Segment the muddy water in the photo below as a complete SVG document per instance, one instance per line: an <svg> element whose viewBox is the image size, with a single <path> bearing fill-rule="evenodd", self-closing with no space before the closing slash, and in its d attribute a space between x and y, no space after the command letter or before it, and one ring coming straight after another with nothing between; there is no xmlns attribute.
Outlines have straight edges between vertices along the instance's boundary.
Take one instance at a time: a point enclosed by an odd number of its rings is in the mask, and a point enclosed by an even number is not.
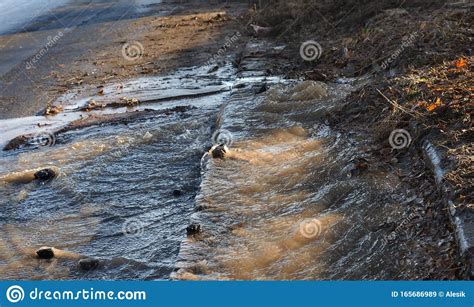
<svg viewBox="0 0 474 307"><path fill-rule="evenodd" d="M175 278L182 279L388 279L410 273L410 264L405 247L399 247L387 222L402 220L408 207L402 203L409 193L392 171L362 166L371 164L359 150L365 147L365 141L333 131L321 119L353 89L345 85L306 82L295 85L276 85L265 93L255 96L244 90L234 92L226 108L220 115L221 128L230 149L225 160L208 160L197 201L199 211L193 214L192 222L202 224L202 233L189 237L183 244ZM416 210L409 220L420 218ZM397 260L386 255L399 255Z"/></svg>
<svg viewBox="0 0 474 307"><path fill-rule="evenodd" d="M219 107L229 94L225 90L215 92L211 95L192 97L190 91L205 88L209 89L230 80L232 67L227 66L212 74L205 74L209 67L184 69L174 75L133 81L105 89L105 96L91 97L98 100L123 95L120 91L123 87L133 97L147 96L150 100L132 108L105 108L88 113L76 111L77 107L91 98L72 91L58 101L64 106L65 111L55 116L5 120L0 122L3 146L12 136L33 132L38 123L44 133L64 127L72 120L94 114L112 114L143 109L168 109L189 104L195 108L186 111L165 114L153 113L125 124L101 125L55 135L54 146L31 146L19 150L0 153L0 273L1 279L73 279L78 278L101 279L156 279L167 278L173 269L180 245L185 236L185 230L194 207L194 200L200 181L200 163L202 155L210 147L212 131ZM52 246L59 249L100 260L100 268L91 272L80 270L77 256L60 255L53 261L35 259L35 250L42 246ZM38 169L49 167L58 170L59 176L47 183L29 182L15 182ZM169 88L173 88L176 97L185 94L186 98L162 99L164 95L170 96Z"/></svg>
<svg viewBox="0 0 474 307"><path fill-rule="evenodd" d="M0 122L2 146L18 134L62 129L76 119L92 115L115 114L147 109L164 110L179 106L193 106L181 112L151 113L127 122L98 125L57 134L52 146L32 146L0 154L0 276L4 279L159 279L175 278L190 279L376 279L411 278L417 264L414 260L417 248L399 245L397 240L406 234L392 226L419 218L416 206L407 207L412 192L404 187L392 170L377 168L364 153L365 140L355 135L342 135L327 125L323 119L356 85L287 81L262 76L262 59L244 55L243 71L236 76L232 66L228 65L208 74L210 67L193 67L169 76L134 80L104 87L102 95L97 95L97 89L81 89L68 93L57 101L65 110L57 116L5 120ZM101 104L112 104L123 96L140 99L142 104L116 108L110 105L87 113L80 110L92 99ZM48 182L13 183L15 178L31 178L34 171L46 167L58 170L58 177ZM224 160L210 158L206 152L217 138L230 148ZM54 260L38 260L33 251L42 246L51 246L63 250ZM100 259L100 266L94 271L81 271L77 260L85 256ZM203 231L198 234L186 237L186 226L199 222Z"/></svg>

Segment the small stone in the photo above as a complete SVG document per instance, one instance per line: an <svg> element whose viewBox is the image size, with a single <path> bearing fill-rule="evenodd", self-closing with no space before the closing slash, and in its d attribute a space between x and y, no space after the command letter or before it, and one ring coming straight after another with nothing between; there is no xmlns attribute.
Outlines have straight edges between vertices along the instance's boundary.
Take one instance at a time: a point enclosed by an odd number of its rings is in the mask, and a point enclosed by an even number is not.
<svg viewBox="0 0 474 307"><path fill-rule="evenodd" d="M173 196L177 197L182 195L182 192L179 190L175 189L174 191L173 189Z"/></svg>
<svg viewBox="0 0 474 307"><path fill-rule="evenodd" d="M37 179L41 181L47 181L53 179L55 176L56 178L56 173L51 169L42 169L34 174L35 179Z"/></svg>
<svg viewBox="0 0 474 307"><path fill-rule="evenodd" d="M42 247L36 251L37 256L41 259L50 259L54 258L55 255L52 247Z"/></svg>
<svg viewBox="0 0 474 307"><path fill-rule="evenodd" d="M93 270L97 268L99 264L99 260L98 259L90 258L79 259L79 264L80 268L86 271L88 271Z"/></svg>
<svg viewBox="0 0 474 307"><path fill-rule="evenodd" d="M215 147L211 148L211 154L213 158L218 159L224 159L228 149L227 150L227 146L223 144L219 145L215 145Z"/></svg>
<svg viewBox="0 0 474 307"><path fill-rule="evenodd" d="M201 226L200 224L190 224L186 229L188 237L199 233L202 231Z"/></svg>

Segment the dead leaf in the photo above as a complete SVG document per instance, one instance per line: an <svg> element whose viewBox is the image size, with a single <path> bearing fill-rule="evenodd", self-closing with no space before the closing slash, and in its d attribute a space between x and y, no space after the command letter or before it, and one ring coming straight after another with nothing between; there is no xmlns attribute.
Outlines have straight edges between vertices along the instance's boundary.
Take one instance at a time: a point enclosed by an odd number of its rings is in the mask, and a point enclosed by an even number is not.
<svg viewBox="0 0 474 307"><path fill-rule="evenodd" d="M430 112L434 111L437 107L441 106L442 102L440 98L439 97L437 98L436 99L434 103L427 106L427 110Z"/></svg>
<svg viewBox="0 0 474 307"><path fill-rule="evenodd" d="M458 69L459 68L466 66L467 62L464 58L460 58L456 61L455 65Z"/></svg>

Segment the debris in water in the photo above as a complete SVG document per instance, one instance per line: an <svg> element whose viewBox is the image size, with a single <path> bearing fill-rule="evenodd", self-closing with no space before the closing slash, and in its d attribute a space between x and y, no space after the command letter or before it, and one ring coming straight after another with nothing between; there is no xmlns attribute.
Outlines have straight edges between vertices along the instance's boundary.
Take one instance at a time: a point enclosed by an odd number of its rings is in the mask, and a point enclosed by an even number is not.
<svg viewBox="0 0 474 307"><path fill-rule="evenodd" d="M186 229L188 237L199 233L202 231L201 226L200 224L190 224Z"/></svg>
<svg viewBox="0 0 474 307"><path fill-rule="evenodd" d="M44 110L43 114L44 116L53 115L57 114L63 111L63 107L61 106L49 106Z"/></svg>
<svg viewBox="0 0 474 307"><path fill-rule="evenodd" d="M176 189L173 191L173 196L178 197L182 195L182 192L180 190Z"/></svg>
<svg viewBox="0 0 474 307"><path fill-rule="evenodd" d="M96 109L103 108L107 105L103 104L100 104L98 103L93 99L91 99L85 107L80 110L82 110L88 112L89 112Z"/></svg>
<svg viewBox="0 0 474 307"><path fill-rule="evenodd" d="M59 169L53 166L45 169L40 168L20 171L18 172L13 172L6 175L0 177L0 182L9 183L22 183L24 184L32 182L34 180L46 181L55 177L59 173Z"/></svg>
<svg viewBox="0 0 474 307"><path fill-rule="evenodd" d="M76 260L85 259L91 259L75 253L59 249L53 247L43 246L36 251L36 255L37 255L39 259L46 259L59 258Z"/></svg>
<svg viewBox="0 0 474 307"><path fill-rule="evenodd" d="M219 68L219 67L220 66L216 65L214 66L207 71L207 73L212 73L216 72Z"/></svg>
<svg viewBox="0 0 474 307"><path fill-rule="evenodd" d="M267 83L263 83L260 88L257 89L256 94L260 94L267 91L268 90L268 86Z"/></svg>
<svg viewBox="0 0 474 307"><path fill-rule="evenodd" d="M129 106L134 106L138 104L139 104L140 101L136 98L133 98L123 97L119 99L123 101Z"/></svg>
<svg viewBox="0 0 474 307"><path fill-rule="evenodd" d="M210 208L206 205L202 204L198 204L195 208L195 211L203 211L208 209Z"/></svg>
<svg viewBox="0 0 474 307"><path fill-rule="evenodd" d="M42 247L36 251L37 256L41 259L51 259L55 257L55 255L54 251L52 247Z"/></svg>
<svg viewBox="0 0 474 307"><path fill-rule="evenodd" d="M22 146L26 145L31 137L32 136L24 135L20 135L11 140L4 146L3 151L7 151L21 148Z"/></svg>

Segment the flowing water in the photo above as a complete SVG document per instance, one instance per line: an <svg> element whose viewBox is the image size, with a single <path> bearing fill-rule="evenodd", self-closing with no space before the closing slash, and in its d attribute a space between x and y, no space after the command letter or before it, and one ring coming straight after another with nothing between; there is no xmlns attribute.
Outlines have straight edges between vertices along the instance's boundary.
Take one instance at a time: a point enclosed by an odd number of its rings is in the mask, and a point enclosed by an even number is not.
<svg viewBox="0 0 474 307"><path fill-rule="evenodd" d="M169 111L147 113L134 119L65 130L44 146L30 146L2 153L0 159L0 275L2 279L165 279L169 278L196 279L354 279L408 277L412 263L406 260L410 250L394 244L393 230L383 226L406 218L406 200L410 194L391 170L370 169L363 172L358 167L366 157L360 150L365 146L365 140L333 131L324 121L324 116L355 88L351 85L293 81L262 77L258 62L248 55L242 65L245 69L237 75L230 64L211 74L206 73L210 67L194 67L168 76L135 80L122 85L113 84L104 88L105 96L92 96L100 103L110 103L122 96L138 98L144 102L138 106L98 109L88 113L97 116L149 109ZM92 98L78 91L67 94L57 101L65 106L63 114L47 117L40 116L0 121L2 147L15 136L40 131L57 130L86 115L81 109ZM44 167L56 169L60 176L46 183L17 182ZM212 159L206 152L215 140L226 143L230 147L225 159ZM34 251L41 246L52 246L62 250L54 260L38 260ZM100 260L99 268L91 271L80 270L77 260L82 257L92 257ZM186 236L186 226L199 222L202 233ZM177 112L176 106L193 106ZM261 90L264 82L271 89ZM410 214L410 221L419 217ZM387 258L389 253L398 259Z"/></svg>
<svg viewBox="0 0 474 307"><path fill-rule="evenodd" d="M166 109L190 104L196 108L181 112L145 116L125 124L101 125L67 132L54 137L54 146L27 147L17 151L3 152L1 157L0 200L0 276L4 279L59 278L88 278L129 279L166 278L174 268L174 264L194 204L194 200L200 180L200 161L203 154L210 146L212 130L219 107L228 95L223 84L224 78L204 75L207 68L189 68L171 76L137 80L119 86L114 84L105 89L106 97L130 95L144 99L151 91L158 102L145 103L128 111L143 109ZM11 137L38 129L37 124L44 125L44 129L60 128L83 115L75 109L87 101L87 97L78 98L76 93L68 93L61 101L76 97L65 109L64 113L51 117L38 116L25 119L13 119L0 122L2 129L2 147ZM60 257L54 262L36 260L34 250L45 245L100 259L102 267L90 273L79 270L76 257ZM26 184L13 182L29 171L47 167L59 169L59 176L46 184L33 182ZM176 96L189 95L194 90L201 94L200 88L212 89L213 95L160 101L164 97L170 98L170 88ZM124 108L112 109L106 108L94 113L99 114L124 112ZM217 72L227 76L232 68L228 66ZM216 91L217 83L222 91Z"/></svg>
<svg viewBox="0 0 474 307"><path fill-rule="evenodd" d="M298 85L277 86L258 96L247 95L244 91L234 93L221 116L221 129L232 143L226 160L208 160L197 202L199 210L192 217L192 221L203 225L202 233L189 238L183 245L177 278L190 279L344 279L391 278L403 267L386 257L393 245L387 237L390 232L380 227L388 218L401 219L406 208L400 204L408 192L404 190L398 178L391 170L358 172L354 162L365 156L357 151L364 146L364 141L350 138L332 130L320 119L352 89L348 86L304 82Z"/></svg>

